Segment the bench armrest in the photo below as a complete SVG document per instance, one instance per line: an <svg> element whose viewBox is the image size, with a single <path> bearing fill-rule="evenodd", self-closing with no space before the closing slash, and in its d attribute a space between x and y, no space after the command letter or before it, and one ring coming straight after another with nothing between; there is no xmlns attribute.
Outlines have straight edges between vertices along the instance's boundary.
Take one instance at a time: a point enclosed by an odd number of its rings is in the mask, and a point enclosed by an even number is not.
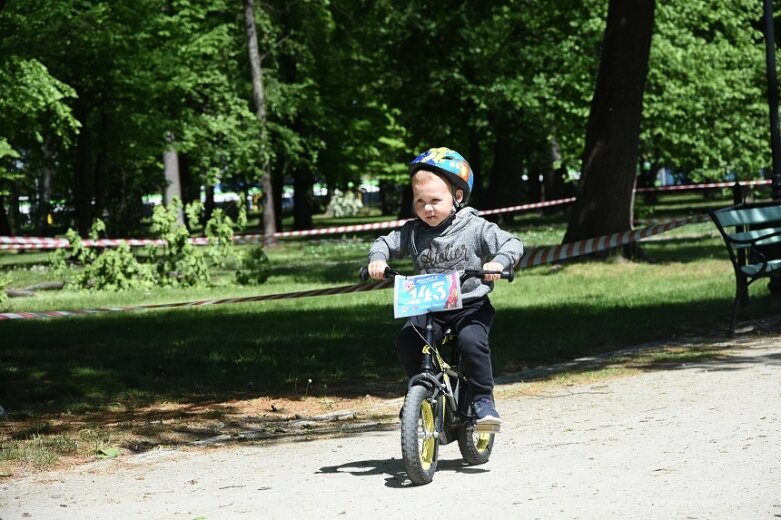
<svg viewBox="0 0 781 520"><path fill-rule="evenodd" d="M725 237L729 242L738 246L751 247L758 245L764 245L759 243L775 237L781 237L781 229L777 228L772 228L770 232L761 235L753 236L749 238L736 238L732 235L725 235Z"/></svg>

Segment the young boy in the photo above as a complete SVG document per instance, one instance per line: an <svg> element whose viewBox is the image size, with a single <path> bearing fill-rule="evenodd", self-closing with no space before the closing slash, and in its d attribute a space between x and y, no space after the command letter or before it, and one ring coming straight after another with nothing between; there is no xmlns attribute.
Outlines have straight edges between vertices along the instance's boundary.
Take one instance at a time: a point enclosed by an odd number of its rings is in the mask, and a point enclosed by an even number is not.
<svg viewBox="0 0 781 520"><path fill-rule="evenodd" d="M410 165L414 210L418 218L407 222L399 229L377 239L370 248L368 271L372 279L382 279L389 260L410 256L417 272L421 274L480 269L494 271L503 271L515 267L524 252L520 239L480 217L475 209L464 207L471 192L474 176L469 164L459 153L447 148L433 148L419 155ZM440 338L448 326L457 334L462 356L462 367L469 377L476 424L501 424L501 418L495 408L492 396L494 386L489 345L489 332L495 312L487 296L500 274L489 274L482 280L474 278L466 280L461 287L463 309L433 313L435 340ZM418 373L421 362L425 316L416 316L409 319L402 329L396 341L396 350L402 367L408 378Z"/></svg>

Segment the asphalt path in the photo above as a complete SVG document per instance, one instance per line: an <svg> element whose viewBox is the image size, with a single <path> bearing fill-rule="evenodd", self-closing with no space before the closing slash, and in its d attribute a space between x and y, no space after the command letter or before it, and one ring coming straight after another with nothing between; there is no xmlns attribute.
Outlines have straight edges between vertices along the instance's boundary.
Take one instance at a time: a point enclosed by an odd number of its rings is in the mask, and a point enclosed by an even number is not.
<svg viewBox="0 0 781 520"><path fill-rule="evenodd" d="M441 447L439 468L432 485L411 486L402 469L397 422L371 431L304 442L245 443L152 452L90 463L66 470L23 476L0 483L0 519L127 519L426 518L614 519L760 519L781 518L781 335L773 333L711 343L730 355L723 359L667 367L632 376L573 386L552 386L540 395L501 399L498 405L505 421L490 461L483 466L463 466L456 443ZM506 382L500 386L505 393L524 383Z"/></svg>

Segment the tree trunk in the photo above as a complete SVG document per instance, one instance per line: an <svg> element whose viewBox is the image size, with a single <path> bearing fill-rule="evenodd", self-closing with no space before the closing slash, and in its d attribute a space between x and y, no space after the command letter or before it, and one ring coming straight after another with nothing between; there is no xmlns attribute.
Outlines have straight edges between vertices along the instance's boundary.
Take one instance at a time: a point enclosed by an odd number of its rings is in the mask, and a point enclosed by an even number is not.
<svg viewBox="0 0 781 520"><path fill-rule="evenodd" d="M92 172L91 163L91 141L88 128L88 119L86 111L77 109L78 119L81 123L82 127L77 137L75 164L74 163L73 193L76 227L80 236L86 237L91 226L93 218L92 207L92 194L91 189L93 185L91 177Z"/></svg>
<svg viewBox="0 0 781 520"><path fill-rule="evenodd" d="M572 196L568 189L569 185L565 183L566 168L561 165L562 158L559 143L554 139L548 142L549 162L546 166L544 175L542 201L549 201L558 200ZM561 211L567 207L563 205L553 206L543 209L543 213L548 214L553 214Z"/></svg>
<svg viewBox="0 0 781 520"><path fill-rule="evenodd" d="M182 200L183 204L186 205L200 199L200 184L192 173L190 155L183 153L179 153L179 176L181 188Z"/></svg>
<svg viewBox="0 0 781 520"><path fill-rule="evenodd" d="M399 198L399 187L394 183L381 179L379 182L379 192L381 212L383 216L398 214Z"/></svg>
<svg viewBox="0 0 781 520"><path fill-rule="evenodd" d="M49 216L51 212L51 201L53 174L53 170L51 166L55 160L51 152L49 138L47 137L44 141L42 147L44 158L38 179L38 184L36 210L34 214L34 223L38 236L49 236L50 233Z"/></svg>
<svg viewBox="0 0 781 520"><path fill-rule="evenodd" d="M496 209L520 204L522 198L520 165L518 164L516 150L511 138L507 137L507 132L500 130L497 134L497 141L495 145L494 161L491 173L489 186L485 194L484 200L486 209ZM512 220L511 215L501 214L497 217L499 221Z"/></svg>
<svg viewBox="0 0 781 520"><path fill-rule="evenodd" d="M170 205L174 198L178 198L182 202L182 193L181 189L179 165L178 154L175 149L171 148L163 152L164 172L165 182L163 204L166 206ZM181 207L176 219L180 224L184 224L184 218L183 211Z"/></svg>
<svg viewBox="0 0 781 520"><path fill-rule="evenodd" d="M98 217L105 218L107 188L109 172L108 163L108 141L111 135L111 131L109 123L109 117L105 110L100 112L99 133L97 137L96 150L93 173L93 196L94 203L93 214Z"/></svg>
<svg viewBox="0 0 781 520"><path fill-rule="evenodd" d="M13 235L17 235L22 234L24 219L22 216L19 199L20 197L20 183L17 179L12 185L10 196L10 214L8 218L10 222L10 230Z"/></svg>
<svg viewBox="0 0 781 520"><path fill-rule="evenodd" d="M208 185L205 190L204 213L205 213L204 218L207 222L211 217L214 211L215 207L215 185Z"/></svg>
<svg viewBox="0 0 781 520"><path fill-rule="evenodd" d="M0 235L5 236L11 236L13 235L7 213L4 202L5 198L6 197L0 196Z"/></svg>
<svg viewBox="0 0 781 520"><path fill-rule="evenodd" d="M313 188L314 180L311 172L302 169L293 173L294 187L294 207L293 211L294 217L293 229L298 230L312 229L313 225L313 207L314 197Z"/></svg>
<svg viewBox="0 0 781 520"><path fill-rule="evenodd" d="M260 123L261 159L261 187L264 195L263 218L264 242L267 246L274 242L274 234L277 230L276 223L273 183L269 169L266 107L261 65L254 12L254 0L245 0L245 23L248 45L252 84L253 101L256 116Z"/></svg>
<svg viewBox="0 0 781 520"><path fill-rule="evenodd" d="M633 226L634 188L636 173L643 94L647 72L653 25L655 0L610 0L598 77L586 131L586 138L582 166L582 176L577 200L573 209L564 239L564 243L630 230Z"/></svg>
<svg viewBox="0 0 781 520"><path fill-rule="evenodd" d="M410 183L405 183L401 189L401 200L398 218L401 219L407 219L416 217L413 206L413 193Z"/></svg>
<svg viewBox="0 0 781 520"><path fill-rule="evenodd" d="M275 230L282 230L282 195L283 191L282 182L277 183L273 183L273 205L275 220Z"/></svg>
<svg viewBox="0 0 781 520"><path fill-rule="evenodd" d="M474 181L471 195L469 205L476 208L484 208L483 202L485 189L483 182L482 159L480 149L480 144L478 134L476 128L471 124L468 129L468 152L469 154L467 159L473 171Z"/></svg>

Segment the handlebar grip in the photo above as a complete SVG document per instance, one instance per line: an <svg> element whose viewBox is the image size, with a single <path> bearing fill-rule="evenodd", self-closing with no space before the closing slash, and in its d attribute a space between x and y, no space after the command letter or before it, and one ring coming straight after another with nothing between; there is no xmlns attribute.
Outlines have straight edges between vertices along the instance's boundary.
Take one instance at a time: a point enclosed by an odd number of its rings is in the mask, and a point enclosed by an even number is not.
<svg viewBox="0 0 781 520"><path fill-rule="evenodd" d="M368 266L362 266L359 270L359 277L361 281L366 281L370 279L368 268ZM384 273L384 278L388 278L401 274L390 267L386 267Z"/></svg>
<svg viewBox="0 0 781 520"><path fill-rule="evenodd" d="M514 282L513 281L515 277L515 271L512 265L508 270L505 276L505 272L502 273L502 278L506 278L508 281L508 283Z"/></svg>

